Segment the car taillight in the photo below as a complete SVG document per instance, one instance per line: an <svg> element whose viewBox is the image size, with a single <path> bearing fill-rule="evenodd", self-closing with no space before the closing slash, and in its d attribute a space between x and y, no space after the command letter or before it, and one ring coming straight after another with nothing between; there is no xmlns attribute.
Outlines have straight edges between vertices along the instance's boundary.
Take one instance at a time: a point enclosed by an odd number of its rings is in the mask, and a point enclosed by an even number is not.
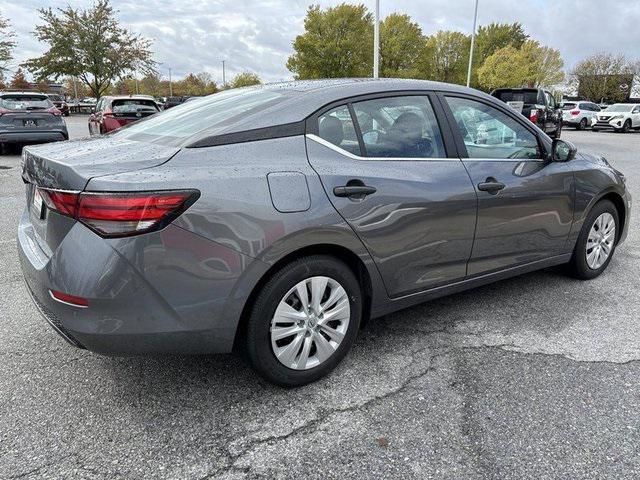
<svg viewBox="0 0 640 480"><path fill-rule="evenodd" d="M196 201L199 196L199 191L193 190L124 193L90 192L77 193L42 189L38 188L39 191L48 207L62 214L75 218L103 237L119 237L135 235L148 232L162 228L172 221Z"/></svg>
<svg viewBox="0 0 640 480"><path fill-rule="evenodd" d="M580 110L573 110L571 112L570 110L570 114L573 116L576 116L580 114Z"/></svg>
<svg viewBox="0 0 640 480"><path fill-rule="evenodd" d="M113 116L114 114L112 110L108 108L102 112L102 116Z"/></svg>
<svg viewBox="0 0 640 480"><path fill-rule="evenodd" d="M48 109L45 111L52 114L55 116L61 116L62 114L60 110L59 111L56 107L52 107Z"/></svg>
<svg viewBox="0 0 640 480"><path fill-rule="evenodd" d="M531 109L530 116L529 118L531 122L535 124L538 120L538 110L536 109Z"/></svg>
<svg viewBox="0 0 640 480"><path fill-rule="evenodd" d="M0 107L0 116L4 114L10 113L11 111L2 107Z"/></svg>

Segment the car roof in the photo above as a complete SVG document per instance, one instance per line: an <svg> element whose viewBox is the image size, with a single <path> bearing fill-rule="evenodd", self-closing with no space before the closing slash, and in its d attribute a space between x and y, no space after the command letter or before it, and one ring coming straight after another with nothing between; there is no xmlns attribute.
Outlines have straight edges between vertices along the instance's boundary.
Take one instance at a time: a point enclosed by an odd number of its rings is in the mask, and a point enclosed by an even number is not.
<svg viewBox="0 0 640 480"><path fill-rule="evenodd" d="M495 98L483 92L458 85L424 80L403 79L342 78L338 79L305 80L270 83L243 88L254 91L259 89L280 92L287 98L282 101L257 113L243 117L236 122L228 124L221 128L207 131L207 136L239 132L300 122L308 117L326 105L362 95L408 91L431 91L469 93L492 102L499 102Z"/></svg>
<svg viewBox="0 0 640 480"><path fill-rule="evenodd" d="M48 94L42 92L34 91L0 91L0 95L13 95L11 96L20 95L31 96L35 95L48 96Z"/></svg>

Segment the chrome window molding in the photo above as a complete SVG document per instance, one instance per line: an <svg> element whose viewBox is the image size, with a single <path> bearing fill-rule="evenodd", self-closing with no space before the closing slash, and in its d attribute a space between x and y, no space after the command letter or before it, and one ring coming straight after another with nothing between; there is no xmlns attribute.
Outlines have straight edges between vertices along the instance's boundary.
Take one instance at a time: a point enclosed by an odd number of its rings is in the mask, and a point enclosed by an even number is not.
<svg viewBox="0 0 640 480"><path fill-rule="evenodd" d="M314 134L308 134L304 135L309 139L316 142L341 154L354 160L369 161L437 161L442 162L447 161L460 162L459 158L422 157L365 157L353 154L329 142Z"/></svg>
<svg viewBox="0 0 640 480"><path fill-rule="evenodd" d="M451 158L429 157L365 157L356 155L329 142L314 134L308 134L305 135L308 139L320 144L354 160L371 161L439 161L437 162L451 161L455 162L464 161L473 162L471 161L486 162L544 162L547 160L541 159L520 159L498 158Z"/></svg>

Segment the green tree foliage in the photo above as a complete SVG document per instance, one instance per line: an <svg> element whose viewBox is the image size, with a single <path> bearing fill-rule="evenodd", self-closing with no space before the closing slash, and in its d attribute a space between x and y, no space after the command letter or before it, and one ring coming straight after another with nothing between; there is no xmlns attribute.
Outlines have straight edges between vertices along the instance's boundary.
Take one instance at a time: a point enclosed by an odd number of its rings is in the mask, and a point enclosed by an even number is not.
<svg viewBox="0 0 640 480"><path fill-rule="evenodd" d="M294 54L287 60L287 67L297 79L303 79L370 76L373 62L372 44L373 40L373 21L372 16L363 4L357 5L342 4L323 10L315 4L310 7L304 22L305 31L302 35L298 35L293 43Z"/></svg>
<svg viewBox="0 0 640 480"><path fill-rule="evenodd" d="M430 36L425 39L417 64L417 76L433 80L450 83L464 84L466 81L466 77L469 54L470 42L470 37L460 32L452 31L439 31L434 35Z"/></svg>
<svg viewBox="0 0 640 480"><path fill-rule="evenodd" d="M510 24L494 22L488 25L479 27L476 36L476 45L475 50L480 64L498 50L510 46L519 50L528 38L528 36L525 32L523 26L519 23Z"/></svg>
<svg viewBox="0 0 640 480"><path fill-rule="evenodd" d="M558 50L543 46L532 40L526 40L519 49L509 46L499 49L487 58L478 70L478 80L483 89L492 90L496 88L528 86L533 87L542 86L549 87L564 81L563 61Z"/></svg>
<svg viewBox="0 0 640 480"><path fill-rule="evenodd" d="M10 84L10 88L14 89L27 90L31 88L30 82L26 78L25 73L22 68L18 68L14 74L11 80Z"/></svg>
<svg viewBox="0 0 640 480"><path fill-rule="evenodd" d="M178 96L202 96L214 93L218 90L216 83L212 79L211 75L205 72L196 74L190 73L184 79L173 82L173 95Z"/></svg>
<svg viewBox="0 0 640 480"><path fill-rule="evenodd" d="M528 86L544 86L548 87L559 84L564 80L565 76L563 69L564 63L559 51L550 47L542 46L539 42L532 40L527 40L521 47L522 62L528 66L527 77L525 81Z"/></svg>
<svg viewBox="0 0 640 480"><path fill-rule="evenodd" d="M17 43L12 39L15 37L15 33L12 29L9 21L0 15L0 71L5 70L7 65L12 59L13 51Z"/></svg>
<svg viewBox="0 0 640 480"><path fill-rule="evenodd" d="M50 8L38 10L43 24L36 27L34 34L39 41L47 44L49 48L42 56L30 59L24 64L37 78L50 77L56 79L63 75L76 76L91 89L93 96L98 98L105 93L114 80L136 71L146 74L154 73L156 63L152 60L151 41L131 32L120 25L115 17L115 12L107 0L98 0L93 6L86 10L76 9L70 6L55 11Z"/></svg>
<svg viewBox="0 0 640 480"><path fill-rule="evenodd" d="M383 20L380 24L380 77L409 77L414 76L417 62L420 56L423 40L422 30L418 24L411 21L410 17L404 14L392 13Z"/></svg>
<svg viewBox="0 0 640 480"><path fill-rule="evenodd" d="M243 72L236 75L233 79L230 84L230 88L237 88L261 84L260 78L257 74L250 72Z"/></svg>
<svg viewBox="0 0 640 480"><path fill-rule="evenodd" d="M630 86L634 75L640 73L637 63L630 62L623 54L597 53L577 63L571 72L571 83L577 87L579 95L583 98L599 102L603 100L613 102L625 101L629 92L621 89L621 85Z"/></svg>
<svg viewBox="0 0 640 480"><path fill-rule="evenodd" d="M498 50L487 58L477 72L479 84L486 90L492 90L497 88L516 87L523 86L526 81L528 74L528 66L523 64L521 51L512 46L507 46Z"/></svg>

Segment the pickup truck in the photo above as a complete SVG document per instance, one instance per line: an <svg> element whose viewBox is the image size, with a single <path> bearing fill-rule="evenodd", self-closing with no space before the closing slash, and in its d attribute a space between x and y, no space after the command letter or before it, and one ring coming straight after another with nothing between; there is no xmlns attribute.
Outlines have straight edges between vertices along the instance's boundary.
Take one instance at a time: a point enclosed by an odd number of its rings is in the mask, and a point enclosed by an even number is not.
<svg viewBox="0 0 640 480"><path fill-rule="evenodd" d="M521 113L552 138L560 138L563 123L562 110L560 106L549 91L538 88L504 88L495 90L490 94L508 104L517 111Z"/></svg>

